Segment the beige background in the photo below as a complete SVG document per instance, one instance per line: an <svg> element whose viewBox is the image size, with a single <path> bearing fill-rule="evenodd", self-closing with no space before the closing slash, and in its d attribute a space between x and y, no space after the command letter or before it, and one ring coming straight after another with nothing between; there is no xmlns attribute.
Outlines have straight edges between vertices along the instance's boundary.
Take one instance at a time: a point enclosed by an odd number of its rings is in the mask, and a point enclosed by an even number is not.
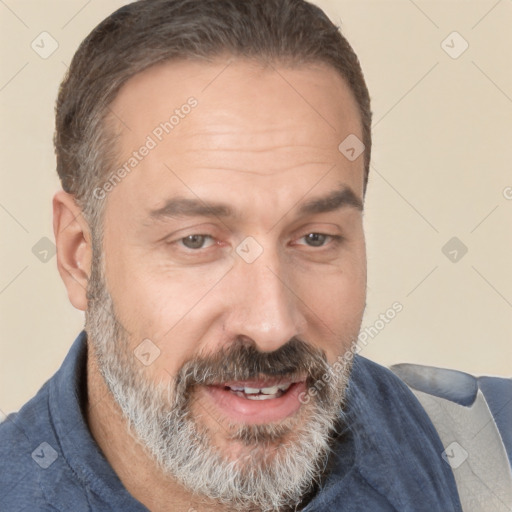
<svg viewBox="0 0 512 512"><path fill-rule="evenodd" d="M478 374L512 375L512 227L511 120L512 116L512 0L414 1L323 0L318 2L342 28L359 55L373 99L374 120L374 154L365 217L369 258L369 292L364 327L374 326L378 331L361 353L381 363L412 362L455 368ZM0 5L1 68L0 72L1 156L0 223L2 235L0 257L0 409L4 414L20 407L58 367L83 324L83 315L70 305L53 256L44 264L31 251L42 237L53 239L50 198L58 186L52 145L53 111L58 85L78 44L101 19L125 2L121 0L1 0ZM52 35L60 47L45 60L30 47L44 30ZM470 45L464 53L454 60L440 45L454 30ZM468 248L468 253L454 263L441 250L455 236ZM395 301L403 304L403 311L382 328L375 322ZM451 35L445 43L453 54L463 48L463 39Z"/></svg>

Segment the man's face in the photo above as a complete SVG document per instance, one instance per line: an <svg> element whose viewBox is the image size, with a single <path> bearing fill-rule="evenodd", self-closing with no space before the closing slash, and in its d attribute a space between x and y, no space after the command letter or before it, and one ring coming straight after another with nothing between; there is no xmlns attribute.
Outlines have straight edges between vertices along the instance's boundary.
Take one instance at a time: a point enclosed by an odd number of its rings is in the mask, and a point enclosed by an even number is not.
<svg viewBox="0 0 512 512"><path fill-rule="evenodd" d="M203 361L202 382L186 390L186 411L217 456L229 461L256 453L268 462L270 455L286 449L282 442L299 443L297 432L305 432L317 412L335 417L342 404L329 404L330 410L318 409L320 400L300 400L322 368L321 360L331 364L348 349L358 334L365 303L366 265L361 207L363 195L363 156L351 162L337 148L351 134L363 139L356 102L342 78L330 67L307 65L298 68L272 67L246 61L220 59L213 63L173 62L148 69L127 82L110 107L120 134L117 144L119 168L138 150L137 163L106 197L103 248L105 283L123 333L123 343L113 340L127 365L123 371L147 389L175 389L190 361ZM330 397L341 400L347 379L332 380ZM174 113L173 128L161 127ZM143 144L151 149L138 151Z"/></svg>

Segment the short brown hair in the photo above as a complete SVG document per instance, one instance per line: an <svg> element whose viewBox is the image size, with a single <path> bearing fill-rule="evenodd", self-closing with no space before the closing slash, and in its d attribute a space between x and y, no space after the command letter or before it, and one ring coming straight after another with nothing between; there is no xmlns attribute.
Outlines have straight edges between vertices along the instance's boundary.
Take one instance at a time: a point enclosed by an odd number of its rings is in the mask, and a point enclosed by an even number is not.
<svg viewBox="0 0 512 512"><path fill-rule="evenodd" d="M358 58L346 39L320 8L303 0L140 0L120 8L97 26L82 43L74 56L67 74L60 88L56 110L56 130L54 140L57 159L57 170L64 190L74 195L91 224L98 220L102 208L93 195L94 188L99 186L113 165L113 135L107 125L109 106L122 86L129 78L151 66L168 60L184 58L212 59L220 54L301 65L313 62L327 63L335 68L347 82L358 104L362 122L365 165L364 185L366 190L371 150L371 118L370 99Z"/></svg>

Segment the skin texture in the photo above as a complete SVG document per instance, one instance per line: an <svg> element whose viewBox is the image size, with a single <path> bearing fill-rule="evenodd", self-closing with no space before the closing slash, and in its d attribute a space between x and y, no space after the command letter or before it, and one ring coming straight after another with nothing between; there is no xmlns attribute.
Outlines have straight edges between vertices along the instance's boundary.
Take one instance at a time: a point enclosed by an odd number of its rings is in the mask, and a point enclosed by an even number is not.
<svg viewBox="0 0 512 512"><path fill-rule="evenodd" d="M350 133L363 139L357 105L345 82L333 69L319 64L296 67L269 65L232 58L219 58L213 62L176 61L152 67L129 80L111 105L118 131L118 162L121 166L174 111L194 96L198 103L107 196L103 245L106 281L119 319L130 336L132 351L145 339L150 339L162 352L144 371L149 382L167 382L189 358L199 354L213 354L238 335L252 339L261 352L275 351L295 336L324 351L331 364L358 335L365 304L366 284L366 262L362 210L349 204L328 212L299 214L302 205L345 188L363 203L363 156L351 162L337 148ZM169 501L175 510L224 510L213 503L203 503L158 471L157 467L127 432L125 420L101 377L92 349L88 354L88 423L94 438L130 493L152 511L167 510ZM90 229L71 195L61 191L54 196L54 224L58 253L58 266L72 305L81 310L87 310L86 287L90 274L92 250ZM192 410L213 433L212 441L227 457L244 455L244 446L226 440L230 424L199 389ZM149 212L162 208L169 199L178 197L229 206L235 215L223 216L202 215L153 218ZM253 237L263 252L253 263L247 263L235 250L248 237ZM190 250L182 242L188 235L208 235L203 248ZM312 232L330 235L323 246L309 246L305 237Z"/></svg>

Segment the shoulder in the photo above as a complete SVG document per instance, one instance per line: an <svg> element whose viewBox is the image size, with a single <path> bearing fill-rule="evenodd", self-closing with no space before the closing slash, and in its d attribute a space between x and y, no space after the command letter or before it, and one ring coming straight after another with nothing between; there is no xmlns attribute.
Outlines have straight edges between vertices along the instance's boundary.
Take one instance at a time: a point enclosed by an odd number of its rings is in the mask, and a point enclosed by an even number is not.
<svg viewBox="0 0 512 512"><path fill-rule="evenodd" d="M512 449L512 378L494 377L487 376L478 377L459 371L448 369L412 364L398 364L391 367L391 370L419 396L428 395L433 400L440 400L463 407L466 411L472 410L474 414L482 414L485 410L491 416L501 434L510 457ZM476 405L479 401L484 402L486 407L477 408Z"/></svg>
<svg viewBox="0 0 512 512"><path fill-rule="evenodd" d="M512 378L495 377L487 376L477 377L461 371L414 364L396 364L388 368L360 356L356 356L354 362L354 378L357 382L358 387L364 389L368 392L383 391L383 400L389 400L389 393L395 394L412 393L416 396L420 393L465 407L471 407L481 393L494 419L499 423L498 427L507 436L512 430Z"/></svg>
<svg viewBox="0 0 512 512"><path fill-rule="evenodd" d="M54 413L56 408L63 406L53 399L51 390L56 384L55 375L45 383L38 393L17 412L8 415L0 425L0 510L21 512L28 511L35 512L68 511L72 502L75 512L89 511L90 507L84 488L70 466L62 448L61 440L56 430L56 422L61 421Z"/></svg>
<svg viewBox="0 0 512 512"><path fill-rule="evenodd" d="M397 429L413 431L420 435L428 435L432 438L438 438L435 428L427 412L423 406L418 400L408 383L399 375L391 369L383 366L364 357L357 355L354 360L350 383L347 394L347 398L352 421L364 418L368 421L371 416L373 422L378 420L380 432L392 432Z"/></svg>
<svg viewBox="0 0 512 512"><path fill-rule="evenodd" d="M399 409L402 416L406 414L411 422L421 422L430 421L444 442L449 437L462 439L469 435L476 435L485 424L486 434L494 428L494 436L501 446L502 451L508 461L508 466L512 467L512 379L508 378L484 376L478 377L460 371L413 364L396 364L389 369L360 356L355 356L352 387L360 398L355 397L355 402L363 396L372 397L372 406L381 411L385 422L393 422L386 419Z"/></svg>
<svg viewBox="0 0 512 512"><path fill-rule="evenodd" d="M31 505L33 510L51 510L44 498L39 482L40 471L51 464L56 452L52 447L57 444L50 421L48 407L48 381L40 390L20 411L8 415L0 425L0 510L9 510L16 504L16 510L23 510L23 506ZM33 508L35 504L39 508Z"/></svg>
<svg viewBox="0 0 512 512"><path fill-rule="evenodd" d="M426 411L407 384L392 371L387 368L358 355L354 359L352 374L347 394L346 423L355 440L358 470L366 482L393 503L396 510L448 510L459 511L460 507L456 483L451 470L441 457L443 444L434 425ZM418 508L419 501L423 504ZM391 480L390 473L394 475Z"/></svg>
<svg viewBox="0 0 512 512"><path fill-rule="evenodd" d="M442 455L444 462L452 468L464 510L510 510L503 505L512 503L512 379L496 377L476 377L459 371L418 365L400 364L391 368L410 388L429 416L443 443L444 449Z"/></svg>

